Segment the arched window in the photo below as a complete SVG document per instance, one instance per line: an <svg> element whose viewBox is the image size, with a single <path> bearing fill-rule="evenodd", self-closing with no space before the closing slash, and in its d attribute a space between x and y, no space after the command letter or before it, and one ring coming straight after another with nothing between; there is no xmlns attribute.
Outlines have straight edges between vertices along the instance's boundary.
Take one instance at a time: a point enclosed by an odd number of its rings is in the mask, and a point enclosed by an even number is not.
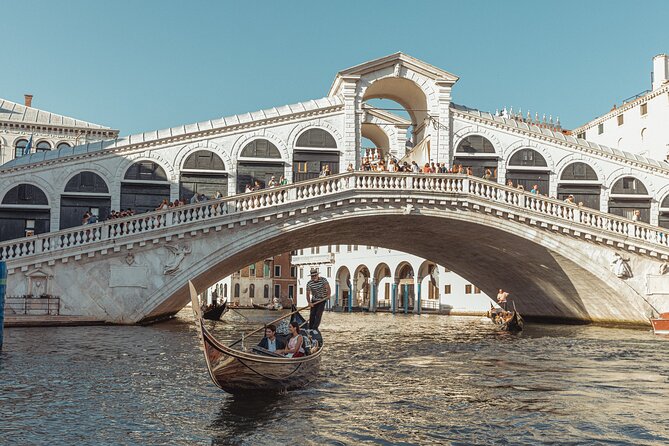
<svg viewBox="0 0 669 446"><path fill-rule="evenodd" d="M639 195L648 195L647 189L643 183L639 180L633 177L624 177L616 181L612 187L612 194Z"/></svg>
<svg viewBox="0 0 669 446"><path fill-rule="evenodd" d="M557 190L557 195L558 199L563 200L572 195L575 203L582 203L585 207L600 210L601 185L599 183L597 175L593 168L587 164L582 162L574 162L565 167L561 174Z"/></svg>
<svg viewBox="0 0 669 446"><path fill-rule="evenodd" d="M41 141L37 143L36 148L36 152L41 152L50 151L51 149L51 144L47 141Z"/></svg>
<svg viewBox="0 0 669 446"><path fill-rule="evenodd" d="M228 297L228 289L227 284L224 284L223 287L223 297L226 298Z"/></svg>
<svg viewBox="0 0 669 446"><path fill-rule="evenodd" d="M238 160L237 169L237 192L242 193L246 191L247 186L254 188L265 188L274 176L275 181L279 182L285 171L285 166L278 148L268 140L262 139L251 141L246 145L241 152Z"/></svg>
<svg viewBox="0 0 669 446"><path fill-rule="evenodd" d="M564 180L575 181L577 180L594 181L598 180L597 174L595 173L594 169L587 164L582 162L575 162L568 165L563 171L561 175L560 180Z"/></svg>
<svg viewBox="0 0 669 446"><path fill-rule="evenodd" d="M269 299L269 295L270 289L269 285L264 285L263 293L263 297L266 299Z"/></svg>
<svg viewBox="0 0 669 446"><path fill-rule="evenodd" d="M167 181L167 176L163 168L156 163L151 161L140 161L129 167L125 174L124 178L125 180L140 181Z"/></svg>
<svg viewBox="0 0 669 446"><path fill-rule="evenodd" d="M2 206L0 206L0 241L8 240L48 232L50 227L50 212L48 200L46 194L39 187L29 184L19 184L8 191L2 199Z"/></svg>
<svg viewBox="0 0 669 446"><path fill-rule="evenodd" d="M18 158L24 155L25 149L26 148L28 144L28 140L24 139L21 139L15 142L15 158Z"/></svg>
<svg viewBox="0 0 669 446"><path fill-rule="evenodd" d="M216 154L210 151L202 150L190 154L184 163L183 169L200 170L214 170L223 171L225 170L225 166L221 158Z"/></svg>
<svg viewBox="0 0 669 446"><path fill-rule="evenodd" d="M126 172L121 187L121 210L132 209L137 213L141 213L155 210L162 201L164 199L170 200L170 186L164 169L156 163L151 161L146 160L137 162L130 166Z"/></svg>
<svg viewBox="0 0 669 446"><path fill-rule="evenodd" d="M4 205L12 204L23 205L48 205L48 200L45 193L39 188L30 184L19 184L8 191L3 198L2 203Z"/></svg>
<svg viewBox="0 0 669 446"><path fill-rule="evenodd" d="M536 151L532 149L522 149L513 154L509 162L509 166L536 167L547 167L547 163L545 159L541 154Z"/></svg>
<svg viewBox="0 0 669 446"><path fill-rule="evenodd" d="M482 136L478 135L472 135L465 138L458 144L453 162L454 165L462 165L464 169L471 168L474 176L482 177L489 173L491 175L490 179L497 179L498 159L494 147L490 141Z"/></svg>
<svg viewBox="0 0 669 446"><path fill-rule="evenodd" d="M638 220L648 223L650 220L650 206L651 198L645 185L639 180L633 177L629 176L621 178L615 182L611 188L609 203L609 212L616 215L631 219L635 215L635 211L639 211L639 216Z"/></svg>
<svg viewBox="0 0 669 446"><path fill-rule="evenodd" d="M480 153L495 153L494 147L490 141L482 136L478 135L472 135L463 139L458 145L456 152L461 153L477 154Z"/></svg>
<svg viewBox="0 0 669 446"><path fill-rule="evenodd" d="M299 136L296 143L296 147L315 148L337 148L336 142L333 136L328 132L319 128L313 128L306 131Z"/></svg>
<svg viewBox="0 0 669 446"><path fill-rule="evenodd" d="M281 155L279 150L274 144L267 140L263 139L259 139L251 142L246 145L241 152L240 157L253 158L272 158L281 159Z"/></svg>
<svg viewBox="0 0 669 446"><path fill-rule="evenodd" d="M234 296L235 298L239 298L240 296L240 284L238 283L237 282L234 286Z"/></svg>
<svg viewBox="0 0 669 446"><path fill-rule="evenodd" d="M71 145L66 142L61 142L56 146L57 150L63 149L67 149L72 147Z"/></svg>
<svg viewBox="0 0 669 446"><path fill-rule="evenodd" d="M69 180L65 187L65 192L75 192L98 193L109 193L108 187L106 183L97 173L86 171L76 175Z"/></svg>
<svg viewBox="0 0 669 446"><path fill-rule="evenodd" d="M255 296L255 286L254 284L250 284L249 289L249 296L250 298L254 298Z"/></svg>
<svg viewBox="0 0 669 446"><path fill-rule="evenodd" d="M180 174L180 190L179 195L187 200L191 199L195 194L199 195L203 194L209 198L228 195L228 179L224 164L221 158L216 154L210 151L204 150L200 150L189 155L184 164Z"/></svg>
<svg viewBox="0 0 669 446"><path fill-rule="evenodd" d="M658 223L660 227L669 228L669 195L667 195L660 204L659 215Z"/></svg>
<svg viewBox="0 0 669 446"><path fill-rule="evenodd" d="M550 189L550 173L545 158L539 153L532 149L521 149L512 155L508 162L506 180L511 180L515 186L521 185L528 191L532 189L536 184L541 194L547 194Z"/></svg>

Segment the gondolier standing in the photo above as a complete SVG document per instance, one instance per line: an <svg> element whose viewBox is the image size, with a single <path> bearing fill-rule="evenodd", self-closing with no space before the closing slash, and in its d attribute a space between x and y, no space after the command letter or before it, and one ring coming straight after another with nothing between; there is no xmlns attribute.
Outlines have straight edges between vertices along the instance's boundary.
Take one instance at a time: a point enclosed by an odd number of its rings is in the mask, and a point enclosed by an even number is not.
<svg viewBox="0 0 669 446"><path fill-rule="evenodd" d="M309 325L309 329L317 330L320 324L322 316L326 303L326 299L330 297L331 290L327 279L319 276L319 272L317 268L312 268L310 272L311 279L307 284L306 288L307 292L307 299L310 308ZM315 305L313 303L323 300L321 302Z"/></svg>

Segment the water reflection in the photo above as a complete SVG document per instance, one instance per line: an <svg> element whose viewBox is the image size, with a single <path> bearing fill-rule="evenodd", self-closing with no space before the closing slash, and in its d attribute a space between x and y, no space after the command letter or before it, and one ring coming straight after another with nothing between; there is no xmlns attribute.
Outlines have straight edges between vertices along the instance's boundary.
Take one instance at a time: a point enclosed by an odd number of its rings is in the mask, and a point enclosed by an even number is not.
<svg viewBox="0 0 669 446"><path fill-rule="evenodd" d="M5 350L0 358L0 444L203 444L226 445L329 444L616 444L653 445L669 443L669 430L664 409L669 392L668 339L653 336L648 330L628 330L587 326L527 325L524 332L516 336L500 333L477 318L414 316L325 314L323 326L327 343L319 378L312 387L280 395L230 396L211 384L192 326L186 318L147 327L93 327L30 329L9 329L5 335ZM224 339L234 339L239 327L221 324L215 330Z"/></svg>

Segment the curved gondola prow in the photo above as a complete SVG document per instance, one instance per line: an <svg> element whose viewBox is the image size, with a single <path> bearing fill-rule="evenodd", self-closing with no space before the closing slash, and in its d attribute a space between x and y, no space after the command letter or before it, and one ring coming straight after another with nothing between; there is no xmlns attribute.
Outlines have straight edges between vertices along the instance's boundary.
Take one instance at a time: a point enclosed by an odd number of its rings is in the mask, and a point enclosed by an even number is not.
<svg viewBox="0 0 669 446"><path fill-rule="evenodd" d="M188 285L191 298L192 308L194 315L194 320L201 349L202 349L209 374L213 382L220 388L222 388L221 386L215 378L207 351L207 347L203 333L207 331L204 325L201 309L197 292L192 282L189 279Z"/></svg>

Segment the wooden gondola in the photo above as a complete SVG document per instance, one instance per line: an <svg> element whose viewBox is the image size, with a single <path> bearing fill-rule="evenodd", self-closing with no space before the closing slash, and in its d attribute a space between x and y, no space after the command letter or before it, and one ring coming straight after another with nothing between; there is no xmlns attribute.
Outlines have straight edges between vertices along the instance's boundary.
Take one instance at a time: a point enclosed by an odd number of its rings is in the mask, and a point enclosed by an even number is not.
<svg viewBox="0 0 669 446"><path fill-rule="evenodd" d="M491 304L491 308L486 315L491 319L494 324L498 326L501 331L518 332L523 331L524 322L522 317L516 309L514 304L514 311L506 311L500 308L494 308Z"/></svg>
<svg viewBox="0 0 669 446"><path fill-rule="evenodd" d="M202 318L207 320L218 321L229 309L226 301L221 304L218 304L203 308L202 311Z"/></svg>
<svg viewBox="0 0 669 446"><path fill-rule="evenodd" d="M257 353L232 348L236 343L227 346L217 339L206 329L202 316L195 287L189 281L189 286L197 331L203 348L206 364L211 378L215 384L223 390L231 394L258 392L280 392L301 387L307 384L318 376L321 358L322 348L318 349L310 355L297 358L288 358L254 348Z"/></svg>

